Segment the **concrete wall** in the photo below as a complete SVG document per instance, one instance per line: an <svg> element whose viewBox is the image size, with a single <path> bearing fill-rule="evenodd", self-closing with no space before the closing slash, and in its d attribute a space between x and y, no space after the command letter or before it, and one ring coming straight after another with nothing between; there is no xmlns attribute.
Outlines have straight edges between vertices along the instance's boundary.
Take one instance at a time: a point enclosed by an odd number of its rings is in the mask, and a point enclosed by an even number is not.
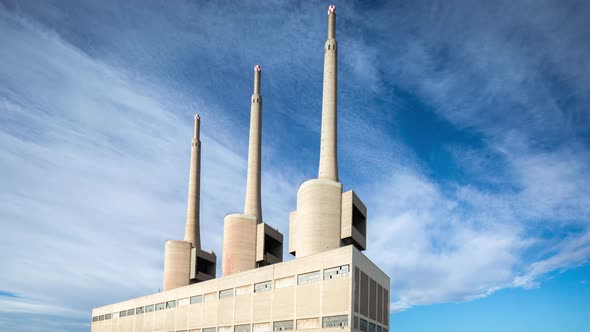
<svg viewBox="0 0 590 332"><path fill-rule="evenodd" d="M354 274L355 262L373 280L381 282L389 292L389 278L372 264L367 258L351 245L304 258L272 265L184 287L94 309L92 316L98 318L102 316L103 320L92 323L92 332L159 331L185 331L194 330L202 332L210 332L209 328L218 328L217 332L227 330L244 329L247 324L252 331L256 328L260 332L277 323L291 321L295 330L305 329L309 331L332 330L336 327L322 328L324 320L337 316L346 315L347 319L345 326L337 330L351 331L353 315ZM164 309L145 312L145 306L162 305ZM121 317L112 317L116 313L132 310L134 315ZM137 313L137 308L143 308L144 313ZM111 319L103 319L107 314L111 314ZM166 307L173 302L175 307Z"/></svg>
<svg viewBox="0 0 590 332"><path fill-rule="evenodd" d="M230 214L224 218L224 232L222 248L222 272L224 276L228 276L232 274L254 269L256 266L256 251L257 221L256 217L238 214Z"/></svg>
<svg viewBox="0 0 590 332"><path fill-rule="evenodd" d="M305 182L300 186L297 196L297 210L295 213L295 218L296 236L290 235L289 241L295 241L296 253L297 259L340 247L341 241L341 212L342 184L331 180L313 179Z"/></svg>
<svg viewBox="0 0 590 332"><path fill-rule="evenodd" d="M164 274L163 283L163 289L168 290L189 285L191 253L191 243L189 242L173 240L168 240L165 244Z"/></svg>

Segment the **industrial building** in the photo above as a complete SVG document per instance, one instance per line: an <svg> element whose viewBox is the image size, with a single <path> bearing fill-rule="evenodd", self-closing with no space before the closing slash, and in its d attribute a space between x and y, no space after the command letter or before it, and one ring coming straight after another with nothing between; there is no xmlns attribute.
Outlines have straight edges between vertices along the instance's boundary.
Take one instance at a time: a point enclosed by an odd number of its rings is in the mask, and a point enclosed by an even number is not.
<svg viewBox="0 0 590 332"><path fill-rule="evenodd" d="M324 49L324 69L320 153L318 177L304 182L298 189L296 210L290 213L288 252L295 256L294 260L283 262L283 236L278 230L263 222L261 198L261 123L262 119L261 66L254 66L254 87L251 99L250 128L245 205L243 214L230 214L225 217L222 251L222 277L216 278L216 256L201 249L200 242L199 201L200 187L200 118L196 114L191 151L187 216L184 240L168 240L165 245L164 283L162 292L92 309L92 332L158 331L183 332L224 332L325 331L336 329L346 331L389 332L390 278L361 252L366 249L367 209L354 191L343 192L338 176L337 147L337 70L336 9L332 4L328 9L328 36Z"/></svg>

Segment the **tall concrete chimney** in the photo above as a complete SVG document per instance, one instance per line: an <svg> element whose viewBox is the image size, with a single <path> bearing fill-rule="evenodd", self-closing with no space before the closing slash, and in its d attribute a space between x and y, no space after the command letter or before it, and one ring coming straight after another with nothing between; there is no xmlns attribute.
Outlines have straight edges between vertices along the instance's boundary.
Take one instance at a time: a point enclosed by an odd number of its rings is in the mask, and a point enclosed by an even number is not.
<svg viewBox="0 0 590 332"><path fill-rule="evenodd" d="M318 178L306 181L300 186L297 195L297 210L290 214L290 221L289 252L299 257L303 257L334 249L352 242L347 234L351 222L352 209L343 216L342 210L343 202L342 185L339 181L338 174L337 149L337 43L335 37L336 9L334 5L330 5L328 9L328 32L324 50L324 67L320 156ZM349 205L350 199L343 203ZM351 192L346 197L353 197Z"/></svg>
<svg viewBox="0 0 590 332"><path fill-rule="evenodd" d="M191 146L191 153L189 177L189 184L188 197L187 214L184 241L191 243L194 248L201 249L200 238L200 227L199 223L200 213L200 173L201 155L200 128L200 118L198 114L194 114L194 133Z"/></svg>
<svg viewBox="0 0 590 332"><path fill-rule="evenodd" d="M243 214L230 214L225 217L224 224L222 263L222 271L225 276L262 266L282 261L282 234L262 222L261 197L261 134L262 98L260 92L261 68L258 64L254 66L254 89L251 99L249 145L247 173L247 183L244 212Z"/></svg>
<svg viewBox="0 0 590 332"><path fill-rule="evenodd" d="M200 236L200 179L201 157L200 126L200 118L198 114L194 114L194 129L191 150L187 212L184 241L176 240L166 240L165 247L163 289L164 291L211 279L215 277L216 271L216 257L214 253L205 252L201 249Z"/></svg>
<svg viewBox="0 0 590 332"><path fill-rule="evenodd" d="M254 68L254 90L251 99L250 126L248 162L247 173L247 182L245 202L244 213L246 215L254 216L259 224L262 222L261 207L261 120L262 98L260 94L260 89L261 67L257 64Z"/></svg>
<svg viewBox="0 0 590 332"><path fill-rule="evenodd" d="M257 224L261 222L260 174L261 134L261 102L260 87L261 69L260 65L254 65L254 90L251 99L251 108L247 178L247 183L244 214L228 214L224 220L224 232L222 254L222 275L227 275L252 269L256 267L256 254Z"/></svg>
<svg viewBox="0 0 590 332"><path fill-rule="evenodd" d="M330 5L328 9L328 37L325 44L324 63L323 93L322 106L321 138L320 157L318 178L327 180L338 181L337 142L337 42L335 38L335 33L336 9L334 5Z"/></svg>

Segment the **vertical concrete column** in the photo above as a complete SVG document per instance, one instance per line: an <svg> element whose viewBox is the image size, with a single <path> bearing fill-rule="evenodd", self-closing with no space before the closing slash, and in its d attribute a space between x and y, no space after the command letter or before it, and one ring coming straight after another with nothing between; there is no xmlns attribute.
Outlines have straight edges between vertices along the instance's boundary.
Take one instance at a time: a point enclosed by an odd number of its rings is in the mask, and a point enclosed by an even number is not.
<svg viewBox="0 0 590 332"><path fill-rule="evenodd" d="M245 215L254 216L259 224L262 222L261 207L261 138L262 98L260 94L260 89L261 67L255 64L254 71L254 91L251 98L250 128L249 139L248 167L247 168L247 183L244 212Z"/></svg>
<svg viewBox="0 0 590 332"><path fill-rule="evenodd" d="M321 137L319 171L318 178L327 180L338 181L337 146L337 43L335 37L335 25L336 17L335 6L331 5L328 9L328 38L325 44L323 89L322 110Z"/></svg>
<svg viewBox="0 0 590 332"><path fill-rule="evenodd" d="M199 223L200 207L200 174L201 152L201 143L199 138L200 134L200 118L198 114L195 114L194 119L194 133L191 146L191 153L189 177L189 182L188 199L186 225L184 241L191 243L193 247L200 249L200 227Z"/></svg>

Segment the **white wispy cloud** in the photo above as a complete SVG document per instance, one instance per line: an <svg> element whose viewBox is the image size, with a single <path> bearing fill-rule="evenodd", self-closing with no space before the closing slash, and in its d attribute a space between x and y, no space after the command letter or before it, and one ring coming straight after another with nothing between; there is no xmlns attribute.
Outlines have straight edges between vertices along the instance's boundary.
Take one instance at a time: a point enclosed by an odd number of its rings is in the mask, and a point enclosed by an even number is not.
<svg viewBox="0 0 590 332"><path fill-rule="evenodd" d="M2 184L0 218L5 236L0 239L1 246L11 255L2 258L4 272L0 278L1 287L24 297L3 299L3 311L11 313L28 313L40 315L55 315L86 321L90 307L156 291L160 288L163 260L163 247L165 239L182 238L185 208L186 184L193 111L201 113L203 120L203 194L202 223L204 248L220 253L223 215L242 209L245 180L245 153L238 154L212 136L226 131L217 110L207 107L195 96L191 100L164 87L146 84L141 79L131 78L126 71L95 60L61 39L58 35L29 20L0 11L0 42L11 47L0 50L0 104L1 108L0 155ZM264 177L266 214L267 220L285 219L289 209L282 193L287 185L286 175L268 170Z"/></svg>
<svg viewBox="0 0 590 332"><path fill-rule="evenodd" d="M227 64L246 69L263 58L265 113L263 141L263 207L265 220L287 234L288 213L294 209L297 184L316 173L321 96L321 49L325 35L324 14L308 15L313 6L275 4L274 10L261 10L251 2L231 11L211 3L196 8L190 2L168 8L144 8L132 13L107 2L80 5L79 11L97 15L70 15L57 4L12 11L0 5L0 45L0 75L0 220L4 234L0 244L11 255L2 256L1 287L22 297L2 297L2 312L13 315L28 313L63 317L63 330L75 330L87 325L90 308L157 291L161 284L164 240L183 236L192 112L203 117L202 223L204 248L220 255L223 215L242 210L245 180L247 124L250 77L236 74ZM531 3L475 6L460 1L358 10L350 4L339 5L340 55L342 79L340 83L340 162L343 185L356 190L369 208L368 256L378 262L392 278L392 310L397 311L420 305L478 299L506 287L538 287L547 273L585 263L590 256L590 153L581 138L587 128L587 114L578 106L588 99L587 50L580 32L585 22L568 7L559 9L548 0L534 16L525 15ZM394 129L401 103L390 91L404 88L456 129L481 138L482 146L444 145L463 176L475 181L438 180ZM207 83L222 72L238 96L228 93L215 94ZM1 328L16 330L13 317L0 321ZM66 318L74 318L77 325L67 326ZM225 29L212 29L223 20Z"/></svg>

